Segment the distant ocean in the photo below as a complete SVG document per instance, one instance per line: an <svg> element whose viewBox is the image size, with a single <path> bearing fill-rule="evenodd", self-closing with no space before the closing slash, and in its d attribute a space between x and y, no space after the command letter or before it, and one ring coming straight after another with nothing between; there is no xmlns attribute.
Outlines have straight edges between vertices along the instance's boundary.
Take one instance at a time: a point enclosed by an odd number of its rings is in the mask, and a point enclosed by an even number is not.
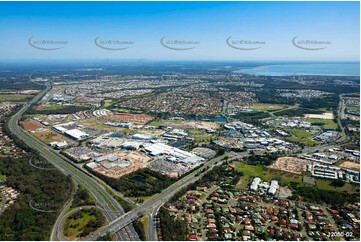
<svg viewBox="0 0 361 242"><path fill-rule="evenodd" d="M314 75L337 76L360 76L360 63L301 63L299 64L272 64L249 68L243 68L233 72L238 73L254 75L275 76L280 76L303 75Z"/></svg>

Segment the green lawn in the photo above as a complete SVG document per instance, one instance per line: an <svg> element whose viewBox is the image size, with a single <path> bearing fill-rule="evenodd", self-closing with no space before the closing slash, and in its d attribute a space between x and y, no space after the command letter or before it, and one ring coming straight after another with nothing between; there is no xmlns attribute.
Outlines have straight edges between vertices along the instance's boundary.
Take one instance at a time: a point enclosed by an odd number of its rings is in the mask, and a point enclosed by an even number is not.
<svg viewBox="0 0 361 242"><path fill-rule="evenodd" d="M360 110L360 107L358 106L346 106L346 109L351 111Z"/></svg>
<svg viewBox="0 0 361 242"><path fill-rule="evenodd" d="M95 218L94 216L90 216L90 214L86 212L83 212L81 217L77 219L66 219L65 223L64 224L64 235L71 238L79 236L80 234L84 229L88 222Z"/></svg>
<svg viewBox="0 0 361 242"><path fill-rule="evenodd" d="M249 108L259 111L274 111L283 109L287 106L283 105L276 104L260 103L256 103L254 104Z"/></svg>
<svg viewBox="0 0 361 242"><path fill-rule="evenodd" d="M5 182L6 180L6 176L1 174L0 175L0 182Z"/></svg>
<svg viewBox="0 0 361 242"><path fill-rule="evenodd" d="M312 136L313 134L305 130L299 130L295 129L294 130L290 130L288 131L297 137L300 138L308 138Z"/></svg>
<svg viewBox="0 0 361 242"><path fill-rule="evenodd" d="M50 105L48 106L41 106L37 108L36 109L36 110L41 111L53 111L65 109L68 107L61 105Z"/></svg>
<svg viewBox="0 0 361 242"><path fill-rule="evenodd" d="M307 122L309 122L313 125L318 125L322 126L327 129L336 129L338 128L338 124L336 123L332 120L324 119L308 118L304 120Z"/></svg>
<svg viewBox="0 0 361 242"><path fill-rule="evenodd" d="M112 103L112 99L106 99L108 100L104 100L103 103L103 107L105 107L105 108L110 106Z"/></svg>
<svg viewBox="0 0 361 242"><path fill-rule="evenodd" d="M319 189L327 190L332 191L342 192L353 193L358 193L358 186L350 184L351 183L345 183L345 185L341 187L336 187L331 185L332 180L320 179L315 179L316 185Z"/></svg>
<svg viewBox="0 0 361 242"><path fill-rule="evenodd" d="M0 102L6 102L4 101L15 102L23 102L31 100L34 96L35 95L18 94L0 94Z"/></svg>
<svg viewBox="0 0 361 242"><path fill-rule="evenodd" d="M242 171L244 174L237 185L237 188L242 189L248 189L249 184L253 179L255 177L260 177L262 180L270 182L273 179L278 179L281 185L290 185L291 181L300 184L297 186L302 186L306 185L302 181L302 175L295 174L274 169L269 168L259 165L250 165L242 163L238 163L236 167L236 171ZM349 194L359 193L359 186L347 183L342 187L335 187L331 185L332 180L323 179L315 178L316 187L319 189L332 191L345 192Z"/></svg>
<svg viewBox="0 0 361 242"><path fill-rule="evenodd" d="M188 129L187 132L191 135L200 135L204 133L204 130L196 129Z"/></svg>
<svg viewBox="0 0 361 242"><path fill-rule="evenodd" d="M305 145L308 146L314 146L320 143L317 143L319 142L309 139L307 139L295 137L289 137L285 139L287 140L286 141L292 142Z"/></svg>
<svg viewBox="0 0 361 242"><path fill-rule="evenodd" d="M212 139L216 137L215 135L195 135L197 136L193 136L195 142L208 142Z"/></svg>
<svg viewBox="0 0 361 242"><path fill-rule="evenodd" d="M73 240L81 235L81 234L90 222L98 219L95 215L91 215L91 210L90 212L88 209L84 209L80 211L81 215L81 216L78 217L74 219L75 218L70 218L72 215L66 219L64 224L63 227L64 234L65 236L70 238ZM103 217L105 221L104 215L100 214ZM79 213L79 210L78 212L75 213Z"/></svg>
<svg viewBox="0 0 361 242"><path fill-rule="evenodd" d="M237 184L237 188L248 189L248 184L252 181L254 177L259 177L263 180L270 182L272 179L276 179L280 180L280 184L287 185L291 182L295 182L300 183L302 182L302 176L295 174L281 171L264 167L265 166L257 165L250 165L242 163L238 163L236 167L237 172L238 171L242 171L244 175L240 180L239 184Z"/></svg>

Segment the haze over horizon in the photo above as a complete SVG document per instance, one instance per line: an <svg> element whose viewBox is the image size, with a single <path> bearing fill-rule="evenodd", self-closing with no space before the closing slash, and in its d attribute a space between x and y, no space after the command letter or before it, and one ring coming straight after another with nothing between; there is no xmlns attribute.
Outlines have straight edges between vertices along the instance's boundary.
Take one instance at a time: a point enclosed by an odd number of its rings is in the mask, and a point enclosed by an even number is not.
<svg viewBox="0 0 361 242"><path fill-rule="evenodd" d="M136 2L28 2L24 3L10 2L0 2L0 60L59 60L66 59L81 60L142 60L159 61L166 60L185 61L189 60L228 61L360 61L359 2L164 2L160 3ZM299 48L294 45L295 39L302 40L326 41L330 43L320 46L320 50L310 50ZM40 45L31 46L30 41L66 41L57 49L48 51L41 49ZM241 46L234 43L235 49L227 44L227 39L237 41L242 40L259 42L255 45L247 45L251 49L244 50L236 49ZM179 45L182 51L162 46L162 37L165 44L174 40L192 42L193 44ZM106 45L107 40L127 42L123 45ZM108 50L114 47L125 47L120 50Z"/></svg>

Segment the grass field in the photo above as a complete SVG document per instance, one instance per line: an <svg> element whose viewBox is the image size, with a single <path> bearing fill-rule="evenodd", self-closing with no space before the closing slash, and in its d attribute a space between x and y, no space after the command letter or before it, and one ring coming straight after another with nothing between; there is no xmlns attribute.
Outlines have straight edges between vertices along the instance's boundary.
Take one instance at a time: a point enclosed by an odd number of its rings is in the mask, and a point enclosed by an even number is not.
<svg viewBox="0 0 361 242"><path fill-rule="evenodd" d="M273 111L280 110L286 108L286 106L284 105L274 104L260 103L256 103L254 104L249 108L260 111Z"/></svg>
<svg viewBox="0 0 361 242"><path fill-rule="evenodd" d="M0 182L5 182L6 180L6 176L1 174L0 175Z"/></svg>
<svg viewBox="0 0 361 242"><path fill-rule="evenodd" d="M236 171L242 171L244 174L243 178L242 176L237 186L237 188L244 189L248 189L249 184L253 179L255 177L259 177L263 180L270 182L272 179L276 179L280 181L280 184L284 185L288 185L290 182L294 182L301 183L302 181L302 176L295 174L272 169L266 168L260 165L255 165L257 166L240 163L236 166Z"/></svg>
<svg viewBox="0 0 361 242"><path fill-rule="evenodd" d="M281 185L288 185L292 182L298 183L300 187L305 185L302 181L302 175L299 175L274 169L268 168L258 165L255 166L242 163L238 163L236 167L236 171L242 171L244 174L237 185L237 188L242 189L248 189L249 184L253 179L255 177L259 177L263 180L270 182L273 179L278 179ZM342 187L335 187L331 185L331 180L321 179L315 178L316 186L319 189L342 192L346 192L349 194L359 193L359 190L358 186L347 183Z"/></svg>
<svg viewBox="0 0 361 242"><path fill-rule="evenodd" d="M53 111L65 109L68 107L61 105L50 105L48 106L44 106L36 107L35 109L39 111Z"/></svg>
<svg viewBox="0 0 361 242"><path fill-rule="evenodd" d="M351 111L360 110L360 107L358 106L346 106L346 109Z"/></svg>
<svg viewBox="0 0 361 242"><path fill-rule="evenodd" d="M57 141L61 141L65 139L66 138L50 130L46 130L48 131L39 132L32 134L36 137L45 143L48 144L51 142Z"/></svg>
<svg viewBox="0 0 361 242"><path fill-rule="evenodd" d="M322 125L324 128L329 129L336 129L338 128L338 124L336 123L332 120L322 119L309 118L305 119L306 122L310 122L313 125Z"/></svg>
<svg viewBox="0 0 361 242"><path fill-rule="evenodd" d="M17 94L0 94L0 102L6 102L4 101L15 102L23 102L31 100L34 96L34 95Z"/></svg>
<svg viewBox="0 0 361 242"><path fill-rule="evenodd" d="M138 110L133 110L122 108L111 108L110 110L112 111L124 113L143 113L142 111Z"/></svg>
<svg viewBox="0 0 361 242"><path fill-rule="evenodd" d="M110 99L105 100L103 102L103 106L104 108L108 107L112 104L112 100Z"/></svg>
<svg viewBox="0 0 361 242"><path fill-rule="evenodd" d="M73 241L77 236L78 238L83 231L88 223L92 220L98 219L93 215L90 215L90 212L86 210L83 210L81 213L82 216L76 219L73 219L67 218L64 224L64 235L72 239Z"/></svg>
<svg viewBox="0 0 361 242"><path fill-rule="evenodd" d="M195 142L208 142L212 139L216 137L215 135L195 135L197 136L193 136Z"/></svg>
<svg viewBox="0 0 361 242"><path fill-rule="evenodd" d="M295 129L294 130L290 130L288 131L297 137L300 138L308 138L312 136L313 134L305 130L299 130Z"/></svg>
<svg viewBox="0 0 361 242"><path fill-rule="evenodd" d="M196 129L188 129L187 132L191 135L200 135L204 133L204 130Z"/></svg>
<svg viewBox="0 0 361 242"><path fill-rule="evenodd" d="M237 185L237 188L244 189L248 189L248 185L252 180L255 177L263 177L263 171L264 167L259 165L257 166L250 165L242 163L238 163L235 170L243 172L244 176L242 177Z"/></svg>
<svg viewBox="0 0 361 242"><path fill-rule="evenodd" d="M342 187L336 187L331 185L331 180L319 179L315 179L316 183L316 186L320 189L332 191L342 192L346 192L350 194L353 193L358 193L358 186L350 184L351 183L344 183L346 184Z"/></svg>
<svg viewBox="0 0 361 242"><path fill-rule="evenodd" d="M308 146L314 146L318 144L318 142L313 140L309 139L294 137L290 137L286 138L286 141L292 142L305 145Z"/></svg>

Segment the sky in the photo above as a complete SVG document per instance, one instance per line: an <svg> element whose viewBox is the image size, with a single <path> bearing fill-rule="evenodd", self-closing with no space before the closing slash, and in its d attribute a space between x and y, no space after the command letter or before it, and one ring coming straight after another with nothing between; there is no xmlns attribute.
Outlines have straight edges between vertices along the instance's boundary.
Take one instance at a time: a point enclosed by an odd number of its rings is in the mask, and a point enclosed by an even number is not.
<svg viewBox="0 0 361 242"><path fill-rule="evenodd" d="M360 9L359 2L0 2L0 60L31 59L114 59L187 60L248 60L337 61L360 61ZM172 40L178 40L177 44L172 44ZM307 40L318 42L310 44Z"/></svg>

